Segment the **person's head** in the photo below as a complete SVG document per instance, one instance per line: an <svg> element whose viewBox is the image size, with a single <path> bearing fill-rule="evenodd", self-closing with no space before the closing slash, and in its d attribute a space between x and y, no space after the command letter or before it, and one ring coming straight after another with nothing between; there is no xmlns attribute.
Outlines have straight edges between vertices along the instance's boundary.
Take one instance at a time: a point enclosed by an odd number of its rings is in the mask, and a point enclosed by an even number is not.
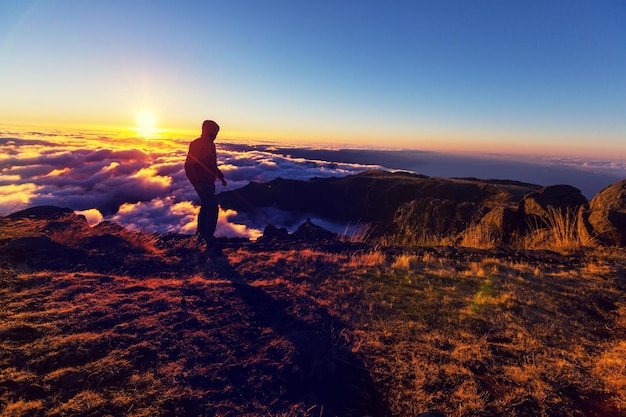
<svg viewBox="0 0 626 417"><path fill-rule="evenodd" d="M202 135L203 137L207 137L213 140L215 139L219 131L219 127L215 121L211 120L205 120L202 125Z"/></svg>

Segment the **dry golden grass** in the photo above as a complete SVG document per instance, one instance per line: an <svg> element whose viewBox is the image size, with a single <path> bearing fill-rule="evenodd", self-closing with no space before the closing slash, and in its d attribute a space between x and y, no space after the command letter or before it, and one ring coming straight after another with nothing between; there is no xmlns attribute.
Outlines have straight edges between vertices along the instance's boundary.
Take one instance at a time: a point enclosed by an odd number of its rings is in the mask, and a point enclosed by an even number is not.
<svg viewBox="0 0 626 417"><path fill-rule="evenodd" d="M412 254L402 254L397 256L395 260L391 263L391 269L396 270L403 271L407 271L414 268L418 265L419 261L419 256Z"/></svg>
<svg viewBox="0 0 626 417"><path fill-rule="evenodd" d="M530 230L526 235L518 238L514 245L520 248L536 250L539 249L545 249L567 254L576 252L581 250L585 247L594 245L593 240L583 239L579 233L579 229L577 212L569 208L563 210L548 206L547 211L547 217L543 220L539 222L529 224Z"/></svg>
<svg viewBox="0 0 626 417"><path fill-rule="evenodd" d="M16 401L7 403L4 408L0 414L0 416L5 417L30 417L41 412L43 405L43 400L30 401L18 400Z"/></svg>
<svg viewBox="0 0 626 417"><path fill-rule="evenodd" d="M312 246L275 249L246 244L226 246L221 256L199 255L189 239L176 240L176 248L169 248L152 235L135 235L144 248L128 258L124 252L115 272L91 271L82 263L79 270L44 270L3 262L0 275L0 416L54 417L88 415L160 416L221 415L316 417L334 415L331 407L350 405L338 415L416 416L428 410L440 410L448 417L485 416L626 416L626 254L620 250L560 249L569 256L525 249L511 252L448 247L392 247L355 245L331 252ZM46 227L27 223L2 232L6 236L39 235ZM378 392L385 402L371 410L358 409ZM324 392L323 386L341 394L340 400ZM67 234L57 242L73 243Z"/></svg>
<svg viewBox="0 0 626 417"><path fill-rule="evenodd" d="M626 341L620 340L599 355L596 361L594 372L595 376L603 381L606 391L610 393L617 393L616 404L620 410L626 410Z"/></svg>
<svg viewBox="0 0 626 417"><path fill-rule="evenodd" d="M385 236L379 239L379 243L383 246L404 246L427 247L453 246L457 245L462 247L482 249L493 249L505 246L517 249L540 250L545 249L567 254L583 250L584 248L597 246L592 238L583 238L579 233L579 228L577 212L572 209L560 210L548 205L546 219L538 220L527 225L529 230L523 234L514 233L509 242L505 243L499 233L487 224L478 224L470 225L460 236L440 235L425 233L413 235L399 235Z"/></svg>
<svg viewBox="0 0 626 417"><path fill-rule="evenodd" d="M348 270L352 269L369 268L374 268L384 264L385 262L385 256L381 252L377 251L370 251L363 253L358 253L351 256L344 265Z"/></svg>
<svg viewBox="0 0 626 417"><path fill-rule="evenodd" d="M464 233L459 243L460 246L473 248L486 249L492 249L501 246L501 242L500 239L496 238L493 230L489 226L477 225L468 228Z"/></svg>
<svg viewBox="0 0 626 417"><path fill-rule="evenodd" d="M345 242L360 243L368 242L370 239L374 231L374 227L370 224L364 223L358 223L355 225L350 225L346 226L346 230L341 236L341 240Z"/></svg>
<svg viewBox="0 0 626 417"><path fill-rule="evenodd" d="M427 264L414 255L402 254L390 262L381 276L374 275L360 314L367 325L355 334L361 339L355 344L371 361L370 366L375 377L383 373L392 412L397 415L414 415L429 409L440 409L448 416L495 415L625 415L624 401L625 361L623 332L607 330L607 326L620 326L620 315L612 317L611 306L623 299L624 279L621 273L623 262L610 264L593 259L578 266L559 265L503 260L487 256L479 261L437 260L434 254L427 255Z"/></svg>

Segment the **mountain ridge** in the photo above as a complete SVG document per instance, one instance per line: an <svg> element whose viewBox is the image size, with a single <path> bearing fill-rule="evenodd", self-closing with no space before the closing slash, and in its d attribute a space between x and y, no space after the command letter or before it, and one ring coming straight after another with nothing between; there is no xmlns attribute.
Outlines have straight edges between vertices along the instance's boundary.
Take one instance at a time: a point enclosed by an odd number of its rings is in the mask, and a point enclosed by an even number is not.
<svg viewBox="0 0 626 417"><path fill-rule="evenodd" d="M338 224L369 224L371 236L387 236L419 244L427 240L447 240L453 245L466 244L477 239L484 241L475 244L495 246L511 244L521 240L531 240L540 246L548 234L557 235L559 231L551 230L557 223L568 229L572 239L579 238L581 245L623 245L626 240L626 200L622 191L626 181L616 183L599 192L590 203L577 188L567 185L542 186L509 180L483 180L472 178L439 178L404 172L366 171L365 172L347 177L314 178L309 181L278 179L264 183L253 182L239 189L220 193L217 198L223 208L236 210L238 216L258 223L269 217L268 212L278 209L294 218L298 212L301 219L314 216Z"/></svg>

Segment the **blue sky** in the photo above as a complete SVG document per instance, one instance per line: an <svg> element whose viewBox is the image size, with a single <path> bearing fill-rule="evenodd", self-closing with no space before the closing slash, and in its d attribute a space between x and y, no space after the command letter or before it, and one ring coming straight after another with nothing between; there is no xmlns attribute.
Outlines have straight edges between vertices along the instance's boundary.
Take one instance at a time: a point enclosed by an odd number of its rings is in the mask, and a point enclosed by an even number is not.
<svg viewBox="0 0 626 417"><path fill-rule="evenodd" d="M214 118L222 127L222 137L234 140L273 140L285 143L391 147L470 152L540 153L560 156L589 154L626 160L626 1L319 1L130 1L4 0L0 5L0 124L119 126L133 125L135 115L144 108L154 113L162 129L197 129L203 119Z"/></svg>

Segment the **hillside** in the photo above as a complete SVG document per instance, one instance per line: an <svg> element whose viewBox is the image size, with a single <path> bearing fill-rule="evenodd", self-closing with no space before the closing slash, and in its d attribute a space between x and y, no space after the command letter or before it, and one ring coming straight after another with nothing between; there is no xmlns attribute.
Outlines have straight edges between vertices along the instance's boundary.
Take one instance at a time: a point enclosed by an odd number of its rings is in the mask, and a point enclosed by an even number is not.
<svg viewBox="0 0 626 417"><path fill-rule="evenodd" d="M264 183L253 182L237 190L223 192L218 195L218 201L223 208L231 208L240 213L254 214L263 208L272 207L291 213L301 213L305 215L317 215L332 221L341 222L360 222L377 225L381 233L394 231L393 221L396 211L404 204L413 200L427 198L480 204L491 208L501 205L515 205L526 194L539 190L540 186L512 181L489 181L474 179L452 179L432 177L405 172L369 171L345 177L331 178L314 178L309 181L278 179Z"/></svg>
<svg viewBox="0 0 626 417"><path fill-rule="evenodd" d="M311 233L294 234L283 239L220 239L216 248L198 247L191 235L133 233L107 221L93 228L70 210L45 206L0 219L0 416L415 416L433 409L447 416L626 416L626 258L622 249L586 249L565 255L545 250L477 249L448 246L401 246L342 239L315 239Z"/></svg>
<svg viewBox="0 0 626 417"><path fill-rule="evenodd" d="M252 182L240 189L220 193L217 198L222 208L235 210L244 222L262 223L261 228L272 219L302 219L311 216L340 225L367 225L369 237L383 237L398 244L467 246L492 249L501 247L566 250L575 250L581 247L612 246L626 247L626 180L608 186L588 201L579 189L566 184L558 184L544 187L510 180L484 180L472 178L449 178L431 177L405 172L368 171L359 174L338 178L314 178L307 181L278 179L264 183Z"/></svg>

